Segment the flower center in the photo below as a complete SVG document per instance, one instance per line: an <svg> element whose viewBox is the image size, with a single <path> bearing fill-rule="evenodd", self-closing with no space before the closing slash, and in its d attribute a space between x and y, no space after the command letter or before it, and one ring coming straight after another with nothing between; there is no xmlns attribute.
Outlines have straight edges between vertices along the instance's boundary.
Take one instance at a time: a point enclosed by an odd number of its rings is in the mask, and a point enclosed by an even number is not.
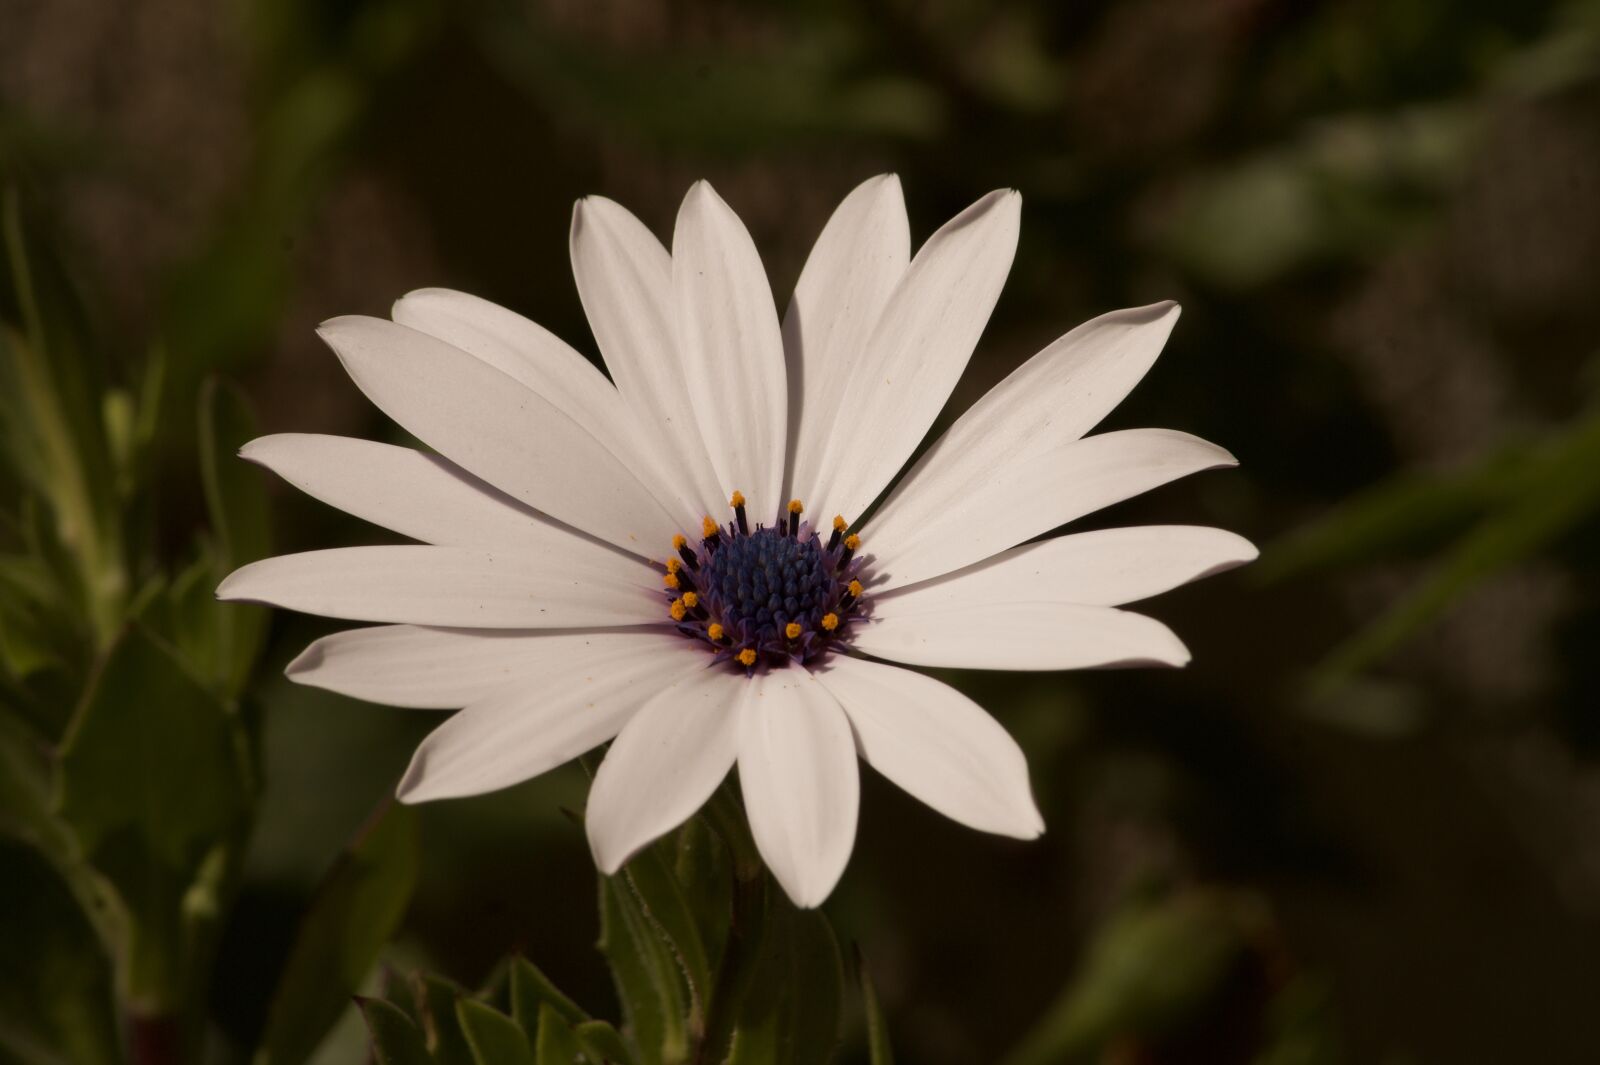
<svg viewBox="0 0 1600 1065"><path fill-rule="evenodd" d="M735 492L729 503L736 518L722 527L707 515L697 549L682 535L673 538L676 555L665 560L668 613L684 635L706 642L719 660L732 662L750 672L763 660L775 665L813 660L847 633L849 623L860 615L862 586L857 579L859 536L845 534L847 524L842 517L834 517L831 534L825 542L802 517L801 501L793 500L772 526L749 527L743 494Z"/></svg>

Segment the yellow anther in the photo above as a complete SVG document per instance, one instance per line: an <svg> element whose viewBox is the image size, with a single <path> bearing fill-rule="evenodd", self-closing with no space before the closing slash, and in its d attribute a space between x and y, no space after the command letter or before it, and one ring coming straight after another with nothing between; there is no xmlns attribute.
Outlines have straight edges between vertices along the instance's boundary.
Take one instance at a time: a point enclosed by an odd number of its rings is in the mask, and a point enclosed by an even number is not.
<svg viewBox="0 0 1600 1065"><path fill-rule="evenodd" d="M757 654L755 650L747 648L737 654L737 660L743 665L747 667L753 666L757 659Z"/></svg>
<svg viewBox="0 0 1600 1065"><path fill-rule="evenodd" d="M862 595L863 587L859 580L852 580L848 586L848 591L851 596L859 598Z"/></svg>
<svg viewBox="0 0 1600 1065"><path fill-rule="evenodd" d="M665 563L668 573L676 574L682 565L682 559L675 557L669 557Z"/></svg>
<svg viewBox="0 0 1600 1065"><path fill-rule="evenodd" d="M842 533L847 528L848 523L842 515L837 515L833 518L832 527L836 532Z"/></svg>
<svg viewBox="0 0 1600 1065"><path fill-rule="evenodd" d="M718 524L708 515L703 518L702 526L703 538L710 538L718 534Z"/></svg>
<svg viewBox="0 0 1600 1065"><path fill-rule="evenodd" d="M669 614L675 622L684 620L687 610L686 605L681 597L671 603L669 610Z"/></svg>
<svg viewBox="0 0 1600 1065"><path fill-rule="evenodd" d="M844 538L844 546L851 551L855 551L860 545L860 537L856 534L852 534Z"/></svg>
<svg viewBox="0 0 1600 1065"><path fill-rule="evenodd" d="M681 599L686 608L692 609L698 606L698 597L697 592L689 591L684 593Z"/></svg>
<svg viewBox="0 0 1600 1065"><path fill-rule="evenodd" d="M795 622L790 622L785 629L785 634L788 639L793 640L798 639L802 632L802 626Z"/></svg>
<svg viewBox="0 0 1600 1065"><path fill-rule="evenodd" d="M797 499L793 499L787 504L787 509L790 514L798 514L802 513L804 508L801 500Z"/></svg>
<svg viewBox="0 0 1600 1065"><path fill-rule="evenodd" d="M676 590L679 586L679 579L676 574L672 572L667 572L663 577L663 583L666 588Z"/></svg>
<svg viewBox="0 0 1600 1065"><path fill-rule="evenodd" d="M734 490L730 498L730 507L735 508L743 507L747 503L741 491Z"/></svg>
<svg viewBox="0 0 1600 1065"><path fill-rule="evenodd" d="M681 534L675 534L672 539L672 545L675 550L682 550L687 544L686 538Z"/></svg>
<svg viewBox="0 0 1600 1065"><path fill-rule="evenodd" d="M840 620L837 614L831 612L824 615L821 619L820 624L824 630L831 632L837 629Z"/></svg>
<svg viewBox="0 0 1600 1065"><path fill-rule="evenodd" d="M714 642L720 642L724 635L725 630L720 623L713 623L707 627L707 636Z"/></svg>

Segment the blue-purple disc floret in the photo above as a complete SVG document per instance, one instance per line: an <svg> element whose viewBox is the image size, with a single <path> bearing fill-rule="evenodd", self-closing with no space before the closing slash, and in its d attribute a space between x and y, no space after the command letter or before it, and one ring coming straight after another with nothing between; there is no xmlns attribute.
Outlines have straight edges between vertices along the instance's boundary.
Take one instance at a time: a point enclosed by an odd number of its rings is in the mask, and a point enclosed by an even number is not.
<svg viewBox="0 0 1600 1065"><path fill-rule="evenodd" d="M749 528L742 495L735 494L732 503L737 519L720 527L707 517L697 550L684 538L676 539L677 557L667 560L668 612L684 635L707 643L717 659L753 672L762 662L773 665L817 659L847 633L850 621L860 619L862 587L856 576L862 562L856 555L859 537L844 535L844 520L835 519L832 535L824 541L807 522L801 522L798 501L772 525Z"/></svg>

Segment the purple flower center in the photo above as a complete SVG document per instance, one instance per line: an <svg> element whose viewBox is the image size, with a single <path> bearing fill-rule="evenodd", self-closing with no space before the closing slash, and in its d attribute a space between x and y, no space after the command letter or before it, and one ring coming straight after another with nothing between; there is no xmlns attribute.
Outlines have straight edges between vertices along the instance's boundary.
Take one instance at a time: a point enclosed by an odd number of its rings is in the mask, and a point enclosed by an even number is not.
<svg viewBox="0 0 1600 1065"><path fill-rule="evenodd" d="M678 556L667 561L668 612L683 634L709 644L718 661L729 661L751 672L763 661L773 665L814 660L847 633L849 624L861 614L862 585L857 579L859 536L844 536L844 519L836 517L831 537L825 543L801 517L801 505L795 500L772 526L749 527L742 494L735 493L731 502L736 519L721 527L707 516L697 550L683 537L674 538Z"/></svg>

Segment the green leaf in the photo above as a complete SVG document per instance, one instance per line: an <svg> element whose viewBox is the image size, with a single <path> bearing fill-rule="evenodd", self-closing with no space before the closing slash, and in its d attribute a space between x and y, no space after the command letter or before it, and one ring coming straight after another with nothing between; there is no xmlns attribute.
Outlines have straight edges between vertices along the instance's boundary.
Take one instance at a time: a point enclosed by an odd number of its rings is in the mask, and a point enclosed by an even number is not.
<svg viewBox="0 0 1600 1065"><path fill-rule="evenodd" d="M114 887L86 861L72 826L55 813L52 779L53 764L48 755L46 741L12 714L0 713L0 832L30 845L50 862L97 933L105 953L113 952L128 939L128 913Z"/></svg>
<svg viewBox="0 0 1600 1065"><path fill-rule="evenodd" d="M473 1053L457 1017L456 1006L458 1001L469 996L465 989L442 977L418 972L413 978L413 992L415 1004L426 1036L428 1049L440 1065L473 1065Z"/></svg>
<svg viewBox="0 0 1600 1065"><path fill-rule="evenodd" d="M457 1020L469 1045L475 1065L535 1065L533 1051L523 1030L515 1021L489 1006L470 998L462 998L457 1001L456 1010Z"/></svg>
<svg viewBox="0 0 1600 1065"><path fill-rule="evenodd" d="M384 1000L356 998L356 1002L361 1011L371 1037L376 1062L380 1065L433 1065L433 1060L429 1052L422 1032L402 1009Z"/></svg>
<svg viewBox="0 0 1600 1065"><path fill-rule="evenodd" d="M1593 475L1600 466L1600 413L1592 413L1544 443L1519 470L1516 496L1484 517L1456 543L1418 588L1392 605L1381 617L1332 653L1317 669L1312 684L1313 697L1328 697L1355 674L1382 658L1445 612L1467 592L1491 576L1543 550L1600 509L1600 479Z"/></svg>
<svg viewBox="0 0 1600 1065"><path fill-rule="evenodd" d="M577 1024L573 1029L578 1042L591 1062L603 1062L607 1065L634 1065L634 1056L621 1034L610 1023L599 1020L592 1020Z"/></svg>
<svg viewBox="0 0 1600 1065"><path fill-rule="evenodd" d="M345 851L322 882L301 925L270 1010L266 1027L254 1059L256 1065L296 1065L306 1059L333 1025L370 970L381 950L403 917L416 880L418 861L415 816L411 808L387 802Z"/></svg>
<svg viewBox="0 0 1600 1065"><path fill-rule="evenodd" d="M725 946L721 949L716 986L710 1000L701 1059L723 1062L731 1048L744 1005L753 983L763 970L768 921L768 895L779 890L760 861L738 800L723 791L708 804L709 821L717 825L718 836L726 842L734 870L727 906L723 914Z"/></svg>
<svg viewBox="0 0 1600 1065"><path fill-rule="evenodd" d="M413 986L410 976L387 964L380 964L377 983L379 991L379 997L405 1014L421 1030L421 1022L420 1015L415 1008Z"/></svg>
<svg viewBox="0 0 1600 1065"><path fill-rule="evenodd" d="M685 1025L688 999L681 968L660 928L644 913L637 896L621 876L601 877L599 886L601 921L600 948L607 958L623 1009L625 1026L638 1048L641 1065L667 1065L687 1060L688 1036Z"/></svg>
<svg viewBox="0 0 1600 1065"><path fill-rule="evenodd" d="M56 817L52 807L50 779L51 767L46 739L24 724L16 715L0 712L0 833L24 840L46 852L64 855L76 847L67 826Z"/></svg>
<svg viewBox="0 0 1600 1065"><path fill-rule="evenodd" d="M34 498L45 503L49 521L41 522L53 547L66 559L71 596L98 649L110 644L117 632L128 585L120 538L121 514L108 467L98 410L89 418L75 415L74 406L37 344L0 325L0 439L7 462Z"/></svg>
<svg viewBox="0 0 1600 1065"><path fill-rule="evenodd" d="M235 567L265 557L271 551L268 507L262 474L237 457L239 449L257 434L255 418L241 392L213 378L206 381L200 394L199 429L201 475L214 539L212 589ZM218 649L209 671L228 695L236 696L244 689L264 638L268 612L265 608L239 604L221 604L212 602Z"/></svg>
<svg viewBox="0 0 1600 1065"><path fill-rule="evenodd" d="M1116 1036L1154 1034L1174 1026L1204 1006L1246 946L1242 932L1254 915L1227 896L1195 892L1156 902L1138 902L1115 916L1092 942L1077 978L1006 1060L1006 1065L1049 1065L1096 1061L1102 1047Z"/></svg>
<svg viewBox="0 0 1600 1065"><path fill-rule="evenodd" d="M86 923L82 909L38 853L14 843L0 844L0 937L0 1060L17 1059L37 1065L117 1065L121 1058L109 967L93 929Z"/></svg>
<svg viewBox="0 0 1600 1065"><path fill-rule="evenodd" d="M832 1060L838 1045L843 986L843 966L836 938L828 919L815 910L797 910L779 890L768 890L766 925L758 967L738 1016L728 1065L822 1065Z"/></svg>
<svg viewBox="0 0 1600 1065"><path fill-rule="evenodd" d="M510 968L510 992L513 1017L526 1032L536 1028L541 1005L549 1005L570 1023L577 1024L587 1019L587 1014L551 982L547 976L525 957L519 956L512 960Z"/></svg>
<svg viewBox="0 0 1600 1065"><path fill-rule="evenodd" d="M70 604L65 602L48 569L41 559L20 555L0 555L0 669L13 680L22 680L39 671L64 664L58 647L74 639L69 622Z"/></svg>
<svg viewBox="0 0 1600 1065"><path fill-rule="evenodd" d="M536 1057L537 1065L576 1065L584 1060L581 1047L572 1028L554 1008L544 1004L539 1011Z"/></svg>
<svg viewBox="0 0 1600 1065"><path fill-rule="evenodd" d="M1505 449L1469 470L1447 475L1405 471L1343 503L1322 518L1271 545L1252 571L1253 578L1267 583L1364 563L1432 556L1490 510L1514 496L1524 473L1528 449L1519 447Z"/></svg>
<svg viewBox="0 0 1600 1065"><path fill-rule="evenodd" d="M7 279L23 319L23 333L0 326L0 444L18 478L50 506L53 536L74 563L76 592L98 649L109 646L119 631L128 578L121 542L121 502L116 493L101 409L103 365L71 330L55 327L71 317L58 285L48 285L48 271L36 273L25 236L19 195L8 187L0 204L0 234L3 238Z"/></svg>
<svg viewBox="0 0 1600 1065"><path fill-rule="evenodd" d="M673 873L696 923L705 957L712 973L719 966L728 939L734 880L732 855L720 834L704 814L699 814L689 820L676 835L673 845ZM708 989L701 1002L713 992Z"/></svg>
<svg viewBox="0 0 1600 1065"><path fill-rule="evenodd" d="M887 1027L875 986L864 956L858 949L856 953L856 968L861 989L864 1016L866 1024L869 1059L870 1065L893 1065L893 1055Z"/></svg>
<svg viewBox="0 0 1600 1065"><path fill-rule="evenodd" d="M73 718L61 751L56 806L61 818L73 827L84 855L126 902L131 919L124 942L108 944L118 961L121 991L135 1010L173 1009L183 1000L202 941L203 925L214 924L215 903L190 893L215 884L219 849L240 841L253 805L254 785L238 719L184 669L174 654L136 625L117 642L93 678Z"/></svg>
<svg viewBox="0 0 1600 1065"><path fill-rule="evenodd" d="M700 932L700 923L672 866L663 852L674 848L675 840L669 839L641 852L623 867L621 876L640 913L667 946L686 982L689 999L688 1024L692 1035L698 1036L703 1029L705 1003L712 989L711 967Z"/></svg>

